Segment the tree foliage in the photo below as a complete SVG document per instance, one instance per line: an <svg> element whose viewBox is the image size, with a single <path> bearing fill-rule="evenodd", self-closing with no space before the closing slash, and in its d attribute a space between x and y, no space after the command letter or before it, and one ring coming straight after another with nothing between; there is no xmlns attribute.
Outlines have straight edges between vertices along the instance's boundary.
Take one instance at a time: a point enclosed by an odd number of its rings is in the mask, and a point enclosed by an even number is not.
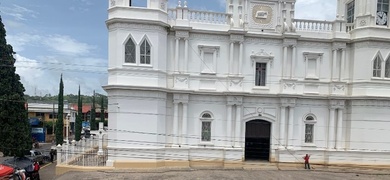
<svg viewBox="0 0 390 180"><path fill-rule="evenodd" d="M104 98L102 95L101 100L101 107L100 105L101 109L100 116L100 121L103 122L105 121L105 114L104 110L105 112L104 105Z"/></svg>
<svg viewBox="0 0 390 180"><path fill-rule="evenodd" d="M78 141L81 139L82 122L82 98L80 92L80 87L79 85L78 98L78 112L76 117L75 130L75 140Z"/></svg>
<svg viewBox="0 0 390 180"><path fill-rule="evenodd" d="M90 116L91 118L90 123L91 127L91 130L95 130L99 129L97 127L96 118L96 114L95 99L95 91L92 98L91 116Z"/></svg>
<svg viewBox="0 0 390 180"><path fill-rule="evenodd" d="M56 127L55 134L56 144L63 144L63 132L64 128L63 113L64 104L63 99L63 88L64 88L62 79L62 75L61 75L59 88L58 103L58 119L56 123Z"/></svg>
<svg viewBox="0 0 390 180"><path fill-rule="evenodd" d="M58 99L58 95L53 96L49 95L41 96L35 96L25 95L25 100L26 98L29 103L57 103ZM78 103L78 95L69 94L63 96L65 102L66 101L69 103L75 104ZM93 96L83 95L81 95L82 100L83 98L83 103L86 104L91 104ZM108 100L106 95L101 95L103 94L96 93L96 96L100 97L99 96L104 98L104 104L108 104Z"/></svg>
<svg viewBox="0 0 390 180"><path fill-rule="evenodd" d="M23 157L25 150L29 150L32 146L31 129L27 117L27 113L25 105L26 103L24 96L25 89L20 81L20 76L16 73L14 53L12 46L6 43L6 32L0 15L0 151L6 156L16 156Z"/></svg>

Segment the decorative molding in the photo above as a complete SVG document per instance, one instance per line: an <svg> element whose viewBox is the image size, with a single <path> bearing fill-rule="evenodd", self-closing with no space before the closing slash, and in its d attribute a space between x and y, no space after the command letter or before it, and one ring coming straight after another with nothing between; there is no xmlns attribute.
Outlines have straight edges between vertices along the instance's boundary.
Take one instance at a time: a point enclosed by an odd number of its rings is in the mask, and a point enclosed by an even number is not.
<svg viewBox="0 0 390 180"><path fill-rule="evenodd" d="M296 46L297 44L297 39L283 39L283 46Z"/></svg>
<svg viewBox="0 0 390 180"><path fill-rule="evenodd" d="M176 83L180 82L183 83L188 84L188 78L186 77L175 77L175 81Z"/></svg>
<svg viewBox="0 0 390 180"><path fill-rule="evenodd" d="M329 108L334 109L343 109L345 105L345 100L329 100Z"/></svg>
<svg viewBox="0 0 390 180"><path fill-rule="evenodd" d="M261 49L260 52L254 53L254 51L252 51L252 53L250 57L251 57L252 62L252 66L254 66L255 62L261 62L270 63L271 67L273 66L274 55L271 53L264 52L264 49Z"/></svg>
<svg viewBox="0 0 390 180"><path fill-rule="evenodd" d="M198 39L196 40L201 39L211 41L215 40L219 41L221 40L228 41L230 40L230 36L224 35L217 35L205 34L201 34L191 33L190 36L191 39Z"/></svg>
<svg viewBox="0 0 390 180"><path fill-rule="evenodd" d="M175 33L175 37L184 38L188 38L189 36L189 32L187 31L176 31Z"/></svg>
<svg viewBox="0 0 390 180"><path fill-rule="evenodd" d="M281 45L283 42L283 40L279 39L263 38L254 38L250 37L252 38L245 38L245 42L248 43L252 43L266 45L272 44L275 45Z"/></svg>
<svg viewBox="0 0 390 180"><path fill-rule="evenodd" d="M244 40L244 35L240 35L232 34L230 36L230 41L237 42L243 42Z"/></svg>
<svg viewBox="0 0 390 180"><path fill-rule="evenodd" d="M309 59L318 59L319 57L319 60L322 60L322 57L324 53L312 52L303 52L304 57L305 55L304 61L307 61Z"/></svg>
<svg viewBox="0 0 390 180"><path fill-rule="evenodd" d="M173 94L173 102L176 103L188 103L189 101L189 94Z"/></svg>
<svg viewBox="0 0 390 180"><path fill-rule="evenodd" d="M251 15L249 19L249 26L250 28L269 29L275 29L276 27L276 19L277 15L276 10L276 4L274 3L256 3L252 2L250 5L250 9ZM261 16L258 15L261 14Z"/></svg>
<svg viewBox="0 0 390 180"><path fill-rule="evenodd" d="M377 48L386 49L390 49L390 42L386 42L372 41L367 41L363 42L357 42L353 44L353 46L355 49L366 48Z"/></svg>
<svg viewBox="0 0 390 180"><path fill-rule="evenodd" d="M230 87L232 87L234 85L242 87L242 80L230 80Z"/></svg>
<svg viewBox="0 0 390 180"><path fill-rule="evenodd" d="M345 49L347 47L346 43L342 42L333 42L332 45L332 49L337 49L335 50L341 49Z"/></svg>
<svg viewBox="0 0 390 180"><path fill-rule="evenodd" d="M384 100L351 100L350 103L351 101L350 105L353 106L363 106L368 107L366 106L379 107L390 107L390 101Z"/></svg>
<svg viewBox="0 0 390 180"><path fill-rule="evenodd" d="M295 107L296 103L296 99L294 98L281 98L280 101L282 107Z"/></svg>
<svg viewBox="0 0 390 180"><path fill-rule="evenodd" d="M116 5L116 1L115 0L111 0L110 5L112 7Z"/></svg>
<svg viewBox="0 0 390 180"><path fill-rule="evenodd" d="M241 96L227 96L227 105L242 105L243 101L243 97Z"/></svg>
<svg viewBox="0 0 390 180"><path fill-rule="evenodd" d="M284 83L283 87L284 85L284 89L291 88L294 90L295 90L296 84L293 82L289 83Z"/></svg>
<svg viewBox="0 0 390 180"><path fill-rule="evenodd" d="M312 47L321 48L331 48L332 43L331 45L331 43L321 42L317 42L303 41L299 41L298 44L298 46L305 47L309 47L314 48Z"/></svg>
<svg viewBox="0 0 390 180"><path fill-rule="evenodd" d="M365 26L367 24L365 20L361 20L359 24L361 25L359 26Z"/></svg>
<svg viewBox="0 0 390 180"><path fill-rule="evenodd" d="M339 85L335 84L333 87L333 89L334 91L339 90L344 91L345 89L345 85Z"/></svg>
<svg viewBox="0 0 390 180"><path fill-rule="evenodd" d="M135 29L143 31L156 31L162 33L167 33L167 29L164 27L156 25L141 24L133 23L114 23L107 26L110 30L115 29L123 29L130 30Z"/></svg>

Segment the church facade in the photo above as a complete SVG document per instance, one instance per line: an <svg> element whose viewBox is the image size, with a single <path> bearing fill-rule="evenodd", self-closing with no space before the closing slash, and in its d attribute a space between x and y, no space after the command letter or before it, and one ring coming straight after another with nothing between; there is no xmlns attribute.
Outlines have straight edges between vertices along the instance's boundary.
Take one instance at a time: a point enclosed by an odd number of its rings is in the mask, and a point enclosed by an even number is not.
<svg viewBox="0 0 390 180"><path fill-rule="evenodd" d="M311 163L328 164L383 165L390 163L390 43L390 31L388 22L389 0L337 0L337 16L334 21L295 19L295 0L226 0L226 13L193 10L186 1L178 1L175 8L169 9L167 0L147 0L147 7L133 7L130 0L109 0L107 25L109 37L108 85L104 87L108 94L109 128L109 153L108 166L121 167L200 166L238 167L250 160L277 162L301 163L303 154L311 154Z"/></svg>

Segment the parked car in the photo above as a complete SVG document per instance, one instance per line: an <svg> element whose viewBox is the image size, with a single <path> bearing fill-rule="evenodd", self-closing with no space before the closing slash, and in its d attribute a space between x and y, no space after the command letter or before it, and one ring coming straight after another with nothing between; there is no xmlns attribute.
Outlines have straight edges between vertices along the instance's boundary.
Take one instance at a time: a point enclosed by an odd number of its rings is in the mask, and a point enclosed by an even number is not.
<svg viewBox="0 0 390 180"><path fill-rule="evenodd" d="M39 180L39 167L38 170L35 170L34 166L34 162L32 159L25 157L13 157L15 158L7 159L2 163L6 165L12 167L17 171L14 172L18 172L25 173L26 179L35 180ZM20 177L14 176L14 179L21 179ZM16 173L15 175L17 175Z"/></svg>
<svg viewBox="0 0 390 180"><path fill-rule="evenodd" d="M40 151L36 150L31 150L27 152L26 151L25 157L26 157L32 160L33 161L39 162L39 164L43 164L44 160L44 156Z"/></svg>

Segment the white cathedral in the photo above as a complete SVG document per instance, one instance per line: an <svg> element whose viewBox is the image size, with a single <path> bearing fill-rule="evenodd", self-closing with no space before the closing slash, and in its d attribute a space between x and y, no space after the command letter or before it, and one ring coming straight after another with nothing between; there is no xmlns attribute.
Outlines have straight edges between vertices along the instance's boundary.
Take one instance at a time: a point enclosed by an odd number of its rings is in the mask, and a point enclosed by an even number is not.
<svg viewBox="0 0 390 180"><path fill-rule="evenodd" d="M226 0L226 13L212 12L191 9L191 4L184 0L175 2L176 7L169 9L167 0L147 0L147 7L133 7L130 0L109 0L107 24L109 39L108 85L104 87L109 96L109 157L107 165L118 168L189 167L203 166L222 167L240 167L250 160L270 162L303 163L303 154L311 154L311 162L328 165L376 165L381 166L390 164L390 55L389 0L337 0L337 14L334 21L295 19L295 0Z"/></svg>

